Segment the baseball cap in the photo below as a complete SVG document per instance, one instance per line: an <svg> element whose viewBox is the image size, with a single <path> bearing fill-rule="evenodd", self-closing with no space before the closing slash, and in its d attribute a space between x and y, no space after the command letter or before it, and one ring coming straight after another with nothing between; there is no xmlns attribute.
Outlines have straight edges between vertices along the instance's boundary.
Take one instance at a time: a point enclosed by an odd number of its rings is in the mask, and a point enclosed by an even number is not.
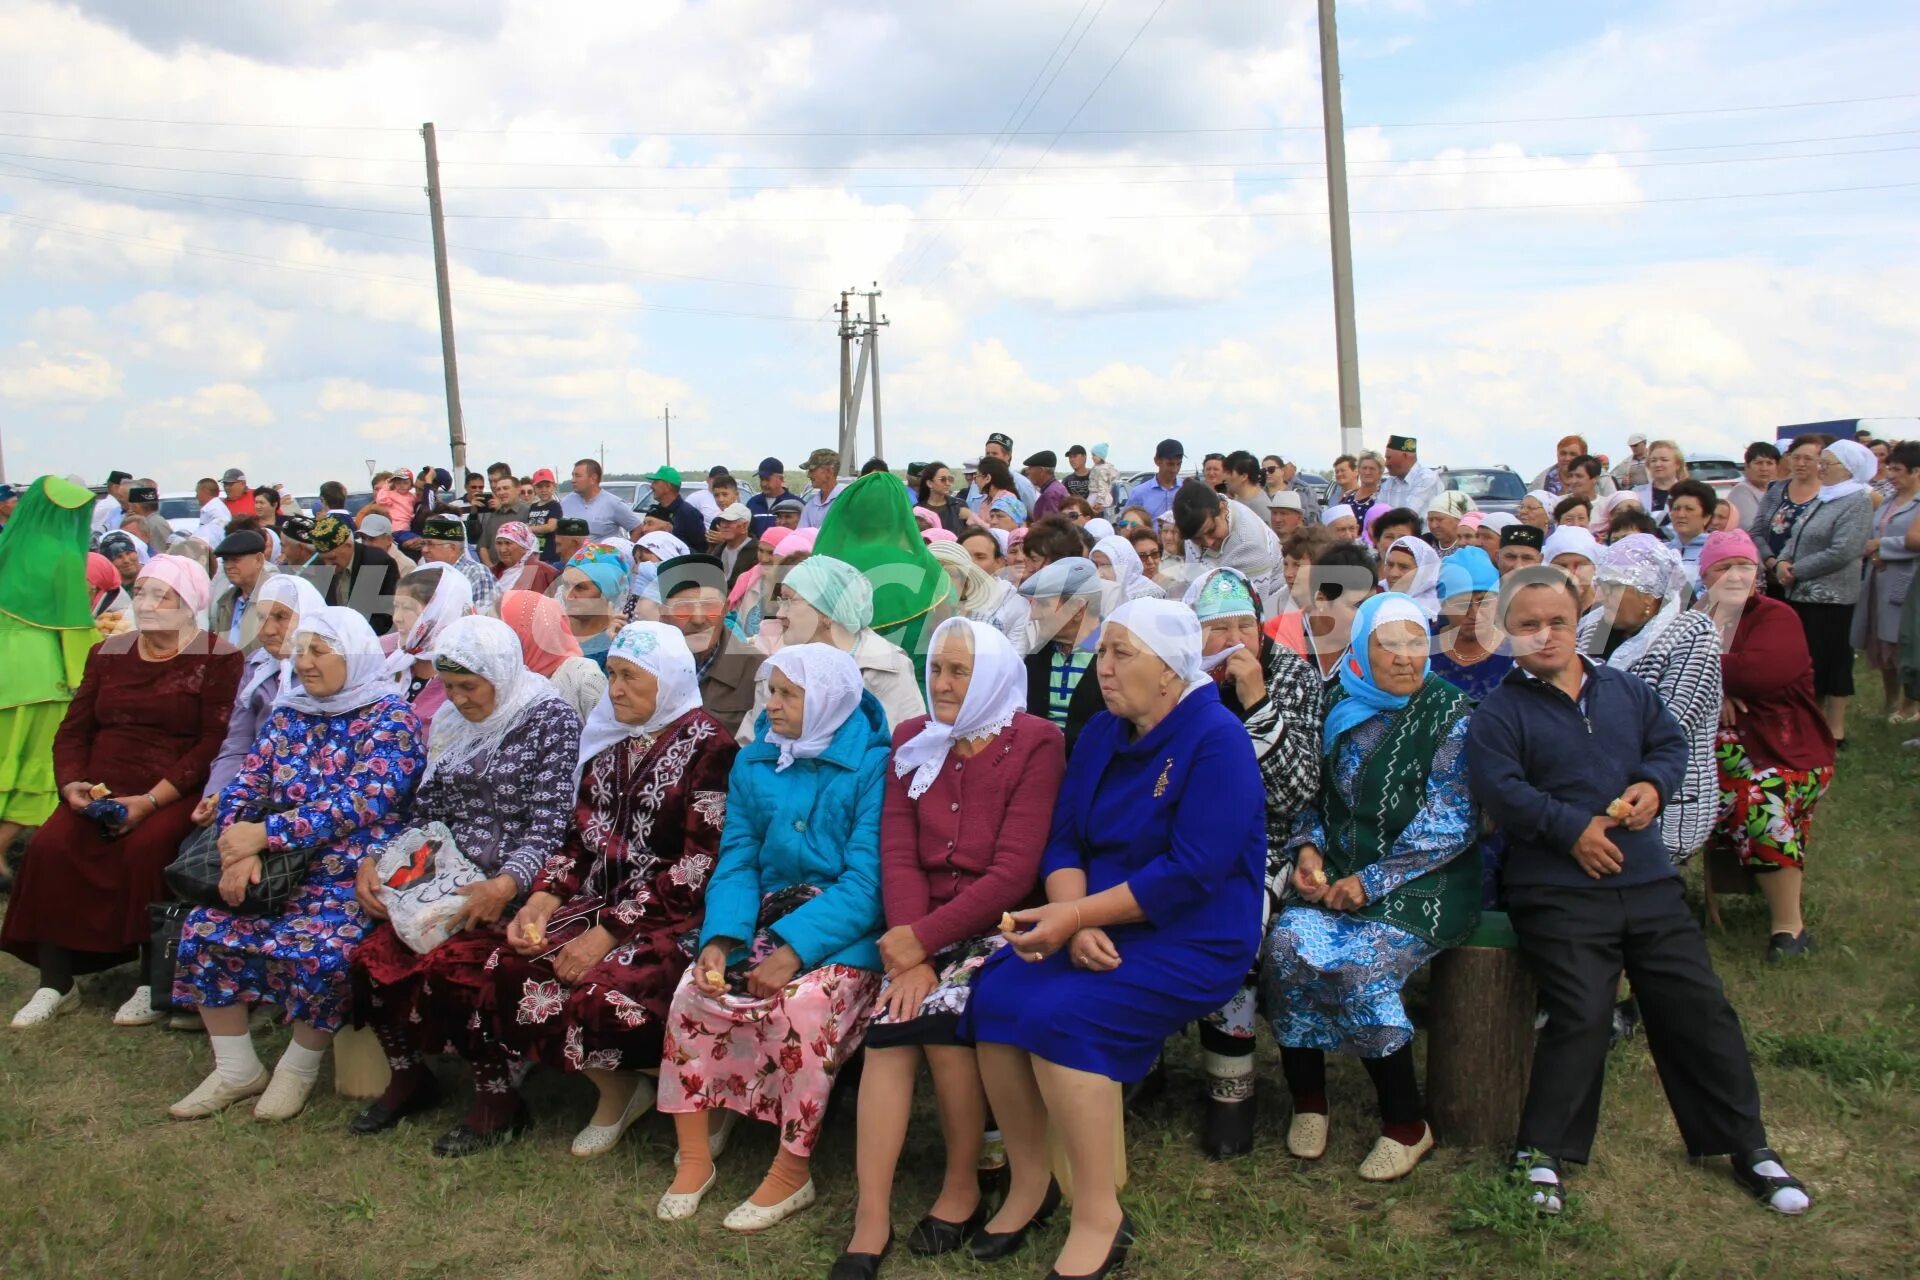
<svg viewBox="0 0 1920 1280"><path fill-rule="evenodd" d="M1628 435L1627 442L1630 448L1635 445L1645 445L1648 441L1647 436L1642 433L1636 432Z"/></svg>
<svg viewBox="0 0 1920 1280"><path fill-rule="evenodd" d="M762 459L758 465L757 473L760 478L764 479L774 474L783 474L786 469L779 459L771 456Z"/></svg>
<svg viewBox="0 0 1920 1280"><path fill-rule="evenodd" d="M222 474L221 479L222 484L244 483L246 479L245 472L238 468L229 468ZM124 475L124 473L115 472L114 475Z"/></svg>
<svg viewBox="0 0 1920 1280"><path fill-rule="evenodd" d="M744 504L735 501L720 511L716 519L732 522L742 522L751 520L752 514Z"/></svg>
<svg viewBox="0 0 1920 1280"><path fill-rule="evenodd" d="M840 461L838 453L834 450L822 447L813 450L808 456L804 465L805 470L811 470L817 467L828 466L838 467Z"/></svg>
<svg viewBox="0 0 1920 1280"><path fill-rule="evenodd" d="M534 484L547 483L555 483L556 479L555 474L550 468L540 468L533 473L531 479Z"/></svg>
<svg viewBox="0 0 1920 1280"><path fill-rule="evenodd" d="M710 482L722 479L731 480L732 476L729 468L724 465L715 465L708 470L707 478Z"/></svg>
<svg viewBox="0 0 1920 1280"><path fill-rule="evenodd" d="M1167 438L1159 442L1156 446L1154 455L1156 459L1184 460L1184 447L1177 439Z"/></svg>
<svg viewBox="0 0 1920 1280"><path fill-rule="evenodd" d="M8 501L17 497L18 492L13 485L0 483L0 502Z"/></svg>
<svg viewBox="0 0 1920 1280"><path fill-rule="evenodd" d="M394 531L390 517L375 513L370 513L360 522L360 533L364 539L390 535Z"/></svg>
<svg viewBox="0 0 1920 1280"><path fill-rule="evenodd" d="M656 481L667 483L677 488L683 486L683 479L681 474L676 468L669 466L663 466L643 477L650 482Z"/></svg>

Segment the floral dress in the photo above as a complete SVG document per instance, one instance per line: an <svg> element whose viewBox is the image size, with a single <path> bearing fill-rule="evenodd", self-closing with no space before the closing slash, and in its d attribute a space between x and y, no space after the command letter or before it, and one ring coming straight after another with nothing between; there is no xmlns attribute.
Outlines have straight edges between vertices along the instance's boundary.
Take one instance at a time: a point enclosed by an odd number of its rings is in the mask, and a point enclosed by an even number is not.
<svg viewBox="0 0 1920 1280"><path fill-rule="evenodd" d="M652 737L627 738L593 757L582 775L568 838L533 881L531 893L549 893L562 900L547 924L547 952L535 957L521 956L495 929L495 946L463 981L484 984L483 1007L472 1008L468 1027L496 1040L510 1053L568 1071L649 1069L659 1065L669 1002L691 955L684 938L699 922L707 878L716 861L726 814L728 779L737 747L731 735L705 711L694 710ZM614 948L570 988L556 977L551 964L559 949L597 924L614 935Z"/></svg>
<svg viewBox="0 0 1920 1280"><path fill-rule="evenodd" d="M389 696L348 713L325 717L277 707L237 775L220 794L218 823L222 830L236 821L258 821L264 812L269 849L310 849L306 880L278 916L244 916L219 907L194 908L184 920L177 958L174 998L178 1003L214 1008L268 1001L282 1007L288 1021L307 1021L323 1032L339 1029L348 1010L350 960L371 925L355 899L354 882L361 861L407 826L402 818L425 762L419 723L401 697Z"/></svg>

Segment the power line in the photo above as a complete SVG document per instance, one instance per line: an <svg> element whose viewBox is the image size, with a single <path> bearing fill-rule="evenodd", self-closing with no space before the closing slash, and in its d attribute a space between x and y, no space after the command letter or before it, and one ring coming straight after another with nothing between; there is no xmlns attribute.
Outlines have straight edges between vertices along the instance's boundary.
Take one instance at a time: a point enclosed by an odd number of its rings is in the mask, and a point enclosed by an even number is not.
<svg viewBox="0 0 1920 1280"><path fill-rule="evenodd" d="M80 115L29 110L0 108L0 114L40 118L185 127L222 128L258 128L292 130L418 133L416 128L396 126L355 125L334 123L314 124L188 120L106 115Z"/></svg>

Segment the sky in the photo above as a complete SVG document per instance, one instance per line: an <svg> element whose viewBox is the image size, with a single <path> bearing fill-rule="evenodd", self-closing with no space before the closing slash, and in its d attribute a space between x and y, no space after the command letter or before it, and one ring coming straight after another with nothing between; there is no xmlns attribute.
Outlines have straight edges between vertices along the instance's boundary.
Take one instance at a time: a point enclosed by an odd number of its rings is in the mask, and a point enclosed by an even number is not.
<svg viewBox="0 0 1920 1280"><path fill-rule="evenodd" d="M778 456L789 466L834 439L839 347L831 314L843 288L880 289L884 451L892 464L975 455L990 430L1012 435L1016 454L1104 441L1122 468L1144 467L1163 436L1198 452L1243 447L1323 466L1339 443L1317 30L1312 0L974 0L959 6L877 0L571 3L560 0L0 1L0 443L8 478L127 469L178 491L231 465L295 489L449 457L420 124L437 127L469 461L564 468L583 455L632 473L666 461L662 408L672 405L672 462L691 472ZM1339 20L1365 439L1417 435L1425 461L1538 469L1569 430L1618 457L1633 430L1724 453L1791 421L1920 413L1920 10L1908 0L1580 0L1342 0Z"/></svg>

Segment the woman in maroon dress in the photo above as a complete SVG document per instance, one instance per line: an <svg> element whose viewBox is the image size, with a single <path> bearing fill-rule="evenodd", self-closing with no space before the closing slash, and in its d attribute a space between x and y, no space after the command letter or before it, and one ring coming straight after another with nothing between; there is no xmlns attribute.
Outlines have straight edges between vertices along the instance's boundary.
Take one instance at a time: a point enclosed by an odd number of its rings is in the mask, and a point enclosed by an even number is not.
<svg viewBox="0 0 1920 1280"><path fill-rule="evenodd" d="M54 763L62 804L32 839L0 932L0 948L40 968L39 987L13 1020L14 1027L37 1025L78 1006L76 977L132 960L149 938L148 905L170 897L161 875L192 828L192 810L224 738L244 661L236 649L203 631L198 623L212 596L208 576L191 559L160 554L141 570L133 593L137 628L99 645L88 659L85 675L54 740ZM85 813L98 786L125 811L111 835ZM114 1020L131 1026L153 1022L147 988L141 985Z"/></svg>

